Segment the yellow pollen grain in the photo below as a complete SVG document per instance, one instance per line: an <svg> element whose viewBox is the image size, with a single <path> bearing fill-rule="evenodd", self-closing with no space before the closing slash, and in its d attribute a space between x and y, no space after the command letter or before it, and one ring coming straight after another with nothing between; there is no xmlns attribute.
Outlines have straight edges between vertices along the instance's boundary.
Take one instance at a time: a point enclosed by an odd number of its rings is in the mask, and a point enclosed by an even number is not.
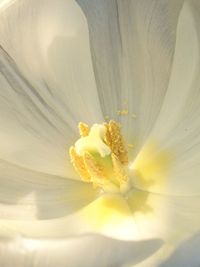
<svg viewBox="0 0 200 267"><path fill-rule="evenodd" d="M118 110L117 113L119 116L125 116L129 114L129 113L128 109L121 109L123 110Z"/></svg>
<svg viewBox="0 0 200 267"><path fill-rule="evenodd" d="M88 125L82 122L80 122L78 126L80 135L81 137L85 137L89 135L90 130Z"/></svg>
<svg viewBox="0 0 200 267"><path fill-rule="evenodd" d="M103 118L105 118L105 120L109 120L109 116L107 115Z"/></svg>
<svg viewBox="0 0 200 267"><path fill-rule="evenodd" d="M132 118L136 118L137 117L136 114L133 113L131 116Z"/></svg>
<svg viewBox="0 0 200 267"><path fill-rule="evenodd" d="M134 148L134 145L132 144L127 144L128 148Z"/></svg>
<svg viewBox="0 0 200 267"><path fill-rule="evenodd" d="M107 129L106 138L106 142L108 146L109 146L111 150L117 157L120 161L122 165L124 165L128 164L128 153L125 146L123 138L121 132L120 127L118 123L112 120L106 125L105 125Z"/></svg>
<svg viewBox="0 0 200 267"><path fill-rule="evenodd" d="M111 156L113 167L115 175L118 179L120 183L128 180L128 178L124 171L123 167L121 163L114 153L112 153Z"/></svg>

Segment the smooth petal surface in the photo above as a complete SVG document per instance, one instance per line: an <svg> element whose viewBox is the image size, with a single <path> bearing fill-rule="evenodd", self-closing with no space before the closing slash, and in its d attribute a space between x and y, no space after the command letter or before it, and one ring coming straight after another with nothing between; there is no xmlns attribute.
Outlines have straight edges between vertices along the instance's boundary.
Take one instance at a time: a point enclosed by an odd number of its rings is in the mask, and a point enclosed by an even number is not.
<svg viewBox="0 0 200 267"><path fill-rule="evenodd" d="M61 238L88 233L96 233L105 235L117 239L123 240L138 241L157 238L166 241L173 246L182 240L189 237L199 230L200 214L196 211L200 210L199 197L168 197L135 190L129 194L126 200L119 196L113 195L105 195L92 202L87 206L73 214L64 217L49 220L31 221L20 220L16 221L7 220L1 221L0 228L1 234L5 236L11 234L15 236L19 234L28 238ZM180 227L174 227L178 225Z"/></svg>
<svg viewBox="0 0 200 267"><path fill-rule="evenodd" d="M46 175L42 173L35 172L9 163L4 161L0 161L0 185L1 183L0 192L0 220L24 220L49 219L66 216L66 215L76 211L93 201L97 196L97 191L91 185L81 182L50 175Z"/></svg>
<svg viewBox="0 0 200 267"><path fill-rule="evenodd" d="M200 264L200 257L199 253L200 241L200 237L199 233L197 233L191 238L186 240L180 244L180 245L169 257L165 262L158 266L161 267L185 267L189 266L194 267L198 267Z"/></svg>
<svg viewBox="0 0 200 267"><path fill-rule="evenodd" d="M154 238L160 238L172 244L172 245L189 236L199 229L200 216L198 212L197 212L200 208L199 202L200 198L198 197L169 197L153 194L149 194L146 192L135 190L129 194L125 200L115 196L106 196L96 200L88 206L84 208L84 213L81 214L82 217L90 227L95 231L118 239L135 240L142 240ZM179 225L178 229L175 225Z"/></svg>
<svg viewBox="0 0 200 267"><path fill-rule="evenodd" d="M134 264L146 258L159 249L162 244L161 240L153 240L137 242L127 242L119 241L96 235L90 235L88 236L84 236L77 238L50 240L40 240L15 238L16 240L0 241L0 265L8 267L14 266L19 267L27 267L29 264L34 267L53 267L55 266L64 267L68 266L73 267L92 267L96 266L103 267L120 267L126 264ZM8 256L12 253L12 257Z"/></svg>
<svg viewBox="0 0 200 267"><path fill-rule="evenodd" d="M176 47L173 62L173 66L169 85L160 114L150 138L158 141L162 150L169 151L173 156L173 164L169 170L169 174L166 180L167 184L163 187L156 187L156 184L149 189L160 193L164 193L178 195L199 195L200 189L200 168L199 164L200 160L200 122L199 118L200 114L200 92L199 88L200 84L199 74L200 68L200 26L199 28L200 18L199 13L200 7L198 1L191 1L184 4L178 23L177 32Z"/></svg>
<svg viewBox="0 0 200 267"><path fill-rule="evenodd" d="M153 1L137 1L97 0L93 1L87 0L77 0L85 13L89 24L90 36L93 60L99 95L104 114L111 118L121 122L125 133L126 141L134 145L134 149L131 154L136 154L150 132L162 106L168 85L170 75L176 37L175 35L178 18L182 5L183 1ZM125 111L124 115L118 116L119 111Z"/></svg>
<svg viewBox="0 0 200 267"><path fill-rule="evenodd" d="M78 5L73 1L37 1L27 0L29 1L16 1L0 10L0 43L1 47L0 54L0 84L1 88L0 99L0 123L1 127L0 140L0 158L31 169L57 175L74 177L74 173L66 155L69 147L76 139L76 126L79 121L85 121L89 123L97 122L102 120L90 55L89 38L86 20Z"/></svg>

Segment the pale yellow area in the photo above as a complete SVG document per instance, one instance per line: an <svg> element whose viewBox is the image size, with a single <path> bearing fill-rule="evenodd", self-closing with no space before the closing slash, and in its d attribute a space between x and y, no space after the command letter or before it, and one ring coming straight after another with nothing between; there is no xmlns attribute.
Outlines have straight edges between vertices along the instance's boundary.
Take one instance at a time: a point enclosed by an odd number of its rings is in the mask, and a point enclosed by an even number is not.
<svg viewBox="0 0 200 267"><path fill-rule="evenodd" d="M159 146L159 145L154 142L151 142L146 144L138 155L134 162L130 168L130 173L132 173L133 177L133 182L134 184L147 190L153 187L158 187L163 186L166 184L168 175L172 164L174 160L174 156L171 151L166 150L162 150Z"/></svg>
<svg viewBox="0 0 200 267"><path fill-rule="evenodd" d="M97 200L93 202L85 208L83 209L82 214L83 218L85 219L87 223L91 225L91 227L97 231L110 226L114 228L122 224L124 220L133 215L125 199L121 196L120 195L108 194L98 198Z"/></svg>
<svg viewBox="0 0 200 267"><path fill-rule="evenodd" d="M164 205L161 209L160 199L153 196L149 193L154 186L158 188L165 185L174 157L168 150L162 149L156 142L146 143L132 164L128 166L128 157L127 146L135 149L132 144L125 145L121 131L120 125L116 122L111 120L107 123L99 124L94 124L90 129L86 124L80 123L79 128L81 137L71 149L71 157L73 165L83 180L91 182L95 188L99 189L100 196L86 207L80 211L81 220L84 220L89 229L114 237L139 239L149 237L153 233L162 232L164 226L163 221L167 222L163 215Z"/></svg>
<svg viewBox="0 0 200 267"><path fill-rule="evenodd" d="M131 210L132 210L133 214L137 213L141 213L146 214L153 213L153 206L152 208L149 202L149 193L144 191L136 190L132 190L127 196L127 203L128 203Z"/></svg>
<svg viewBox="0 0 200 267"><path fill-rule="evenodd" d="M81 211L81 220L84 220L88 227L92 231L108 235L112 237L127 240L139 240L156 237L158 233L162 233L164 225L167 221L165 217L165 207L162 200L160 204L160 198L154 197L146 192L136 190L132 190L126 197L118 195L110 194L104 195L100 197L86 207Z"/></svg>

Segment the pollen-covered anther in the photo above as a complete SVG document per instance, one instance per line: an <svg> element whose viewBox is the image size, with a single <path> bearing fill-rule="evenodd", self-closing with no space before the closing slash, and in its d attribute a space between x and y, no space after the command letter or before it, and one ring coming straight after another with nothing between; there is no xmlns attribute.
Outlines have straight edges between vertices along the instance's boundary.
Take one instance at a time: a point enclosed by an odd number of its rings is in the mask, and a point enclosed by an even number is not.
<svg viewBox="0 0 200 267"><path fill-rule="evenodd" d="M107 130L105 138L105 140L107 144L110 148L113 153L114 153L121 163L123 165L127 165L128 163L128 154L121 132L120 127L118 123L112 120L107 124L105 124Z"/></svg>
<svg viewBox="0 0 200 267"><path fill-rule="evenodd" d="M70 148L70 155L72 163L75 169L81 177L83 181L90 182L92 183L94 187L98 187L105 192L111 192L115 193L124 192L129 186L129 180L126 174L127 169L125 165L128 163L128 154L124 143L119 124L112 120L107 123L99 124L95 124L90 128L84 123L79 123L80 138L75 142L75 145Z"/></svg>
<svg viewBox="0 0 200 267"><path fill-rule="evenodd" d="M88 172L92 178L92 181L95 186L103 184L103 181L106 176L105 175L103 167L99 164L97 162L91 154L86 152L83 157L84 158L84 162Z"/></svg>
<svg viewBox="0 0 200 267"><path fill-rule="evenodd" d="M88 125L82 122L80 122L78 126L80 135L81 137L85 137L89 135L90 129Z"/></svg>
<svg viewBox="0 0 200 267"><path fill-rule="evenodd" d="M120 183L127 182L128 180L128 176L127 176L121 163L114 153L112 153L111 156L113 167L114 173L117 178Z"/></svg>
<svg viewBox="0 0 200 267"><path fill-rule="evenodd" d="M92 181L91 180L91 177L85 165L85 162L82 156L79 156L76 152L75 148L72 145L69 150L69 154L70 154L71 161L75 169L78 173L83 181L88 182Z"/></svg>
<svg viewBox="0 0 200 267"><path fill-rule="evenodd" d="M102 177L104 176L103 172L103 168L95 161L95 159L90 155L91 154L86 152L84 155L84 159L85 165L88 171L91 175L91 176Z"/></svg>

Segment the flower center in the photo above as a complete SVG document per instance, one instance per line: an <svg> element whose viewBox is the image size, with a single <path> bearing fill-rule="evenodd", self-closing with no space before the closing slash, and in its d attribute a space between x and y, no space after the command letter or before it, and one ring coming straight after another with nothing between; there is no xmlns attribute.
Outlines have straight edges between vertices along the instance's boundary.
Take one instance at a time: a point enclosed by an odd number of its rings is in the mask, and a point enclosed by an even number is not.
<svg viewBox="0 0 200 267"><path fill-rule="evenodd" d="M83 181L91 183L96 187L100 188L106 192L120 192L122 193L128 190L129 186L129 181L126 169L128 164L128 154L125 143L122 136L119 124L112 120L108 123L98 124L94 124L90 129L88 125L81 122L79 125L80 139L78 139L74 146L70 147L69 151L72 163L75 169L78 173Z"/></svg>

